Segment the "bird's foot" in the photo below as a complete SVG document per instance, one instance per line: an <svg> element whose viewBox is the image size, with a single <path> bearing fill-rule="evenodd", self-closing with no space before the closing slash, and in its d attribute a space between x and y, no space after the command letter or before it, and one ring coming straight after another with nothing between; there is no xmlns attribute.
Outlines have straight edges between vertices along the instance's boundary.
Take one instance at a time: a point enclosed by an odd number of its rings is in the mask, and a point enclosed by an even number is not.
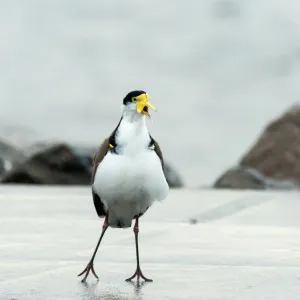
<svg viewBox="0 0 300 300"><path fill-rule="evenodd" d="M153 282L153 280L145 277L142 272L140 268L141 267L137 267L137 268L134 274L130 277L125 280L128 282L129 282L136 277L137 277L137 280L138 282L141 277L144 281L149 282Z"/></svg>
<svg viewBox="0 0 300 300"><path fill-rule="evenodd" d="M80 281L85 282L88 276L90 271L92 271L93 275L98 279L97 273L96 275L94 268L93 263L94 262L89 262L85 269L77 276L79 276L84 275L82 274L86 273L84 278Z"/></svg>

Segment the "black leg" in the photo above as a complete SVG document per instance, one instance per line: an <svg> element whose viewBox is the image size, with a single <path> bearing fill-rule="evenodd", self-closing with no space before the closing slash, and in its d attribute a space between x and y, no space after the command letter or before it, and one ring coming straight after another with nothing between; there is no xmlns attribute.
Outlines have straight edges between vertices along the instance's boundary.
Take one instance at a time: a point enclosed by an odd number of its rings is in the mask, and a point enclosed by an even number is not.
<svg viewBox="0 0 300 300"><path fill-rule="evenodd" d="M137 216L136 221L134 227L135 239L136 249L136 253L137 267L135 272L130 278L126 279L126 281L130 281L136 277L137 277L138 282L140 278L144 279L147 282L151 282L154 280L146 278L143 274L140 267L139 254L138 242L139 224L139 220Z"/></svg>
<svg viewBox="0 0 300 300"><path fill-rule="evenodd" d="M82 282L85 282L87 277L88 277L90 271L92 271L93 275L98 279L98 277L94 270L94 265L93 267L94 259L95 257L100 244L105 233L108 227L108 221L107 223L108 215L106 215L103 226L102 227L102 232L96 247L92 257L90 261L84 270L77 276L80 276L86 273L85 277L82 280Z"/></svg>

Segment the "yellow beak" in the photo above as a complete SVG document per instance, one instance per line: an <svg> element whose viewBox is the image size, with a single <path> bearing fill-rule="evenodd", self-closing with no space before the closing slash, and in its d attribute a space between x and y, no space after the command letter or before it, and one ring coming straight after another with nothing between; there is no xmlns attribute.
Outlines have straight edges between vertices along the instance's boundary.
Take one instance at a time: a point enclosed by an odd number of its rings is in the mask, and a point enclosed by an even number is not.
<svg viewBox="0 0 300 300"><path fill-rule="evenodd" d="M149 109L157 110L148 102L148 94L142 94L134 98L137 100L135 100L137 109L138 114L139 113L141 113L151 118L149 113L148 110Z"/></svg>

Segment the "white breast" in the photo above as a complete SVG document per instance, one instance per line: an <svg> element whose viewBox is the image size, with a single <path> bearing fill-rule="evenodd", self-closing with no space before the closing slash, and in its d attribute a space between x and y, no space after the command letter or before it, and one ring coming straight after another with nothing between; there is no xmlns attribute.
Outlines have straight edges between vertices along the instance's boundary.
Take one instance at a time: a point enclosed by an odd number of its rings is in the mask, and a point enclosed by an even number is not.
<svg viewBox="0 0 300 300"><path fill-rule="evenodd" d="M95 177L93 187L95 191L100 197L107 209L115 214L117 218L122 218L124 222L131 220L133 216L142 212L155 201L160 201L166 198L168 194L169 188L161 166L161 162L154 150L150 150L148 147L150 139L146 126L138 126L134 123L121 122L116 138L118 154L109 152L98 167Z"/></svg>

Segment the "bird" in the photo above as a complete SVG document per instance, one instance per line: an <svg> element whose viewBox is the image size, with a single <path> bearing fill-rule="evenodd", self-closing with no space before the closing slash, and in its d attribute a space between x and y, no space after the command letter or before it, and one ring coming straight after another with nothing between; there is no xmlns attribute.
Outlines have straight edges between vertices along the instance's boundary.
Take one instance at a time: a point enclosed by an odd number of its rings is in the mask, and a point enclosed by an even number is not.
<svg viewBox="0 0 300 300"><path fill-rule="evenodd" d="M146 282L152 282L153 280L145 277L141 269L140 262L138 236L139 232L139 220L151 206L156 201L162 202L168 196L169 190L169 186L164 173L164 160L161 148L158 143L148 131L146 123L146 117L151 119L150 110L156 111L155 107L149 102L149 96L144 90L135 90L130 92L124 97L122 105L121 117L116 127L112 132L100 145L94 156L92 167L91 184L92 196L95 209L99 218L104 218L101 234L91 259L83 271L78 276L86 275L81 281L85 282L90 272L98 279L99 278L94 269L94 260L104 235L108 227L113 228L131 228L133 219L135 222L133 229L135 239L136 261L136 269L133 275L125 280L132 281L136 276L138 282L141 278Z"/></svg>

